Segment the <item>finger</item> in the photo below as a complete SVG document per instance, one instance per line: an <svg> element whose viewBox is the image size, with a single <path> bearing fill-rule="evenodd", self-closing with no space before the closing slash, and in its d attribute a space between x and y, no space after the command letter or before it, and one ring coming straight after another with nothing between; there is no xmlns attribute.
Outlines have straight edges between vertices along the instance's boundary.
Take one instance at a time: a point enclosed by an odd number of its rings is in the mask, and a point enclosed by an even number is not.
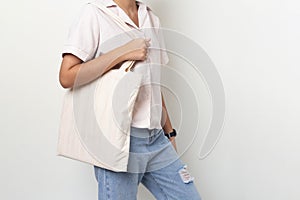
<svg viewBox="0 0 300 200"><path fill-rule="evenodd" d="M145 41L147 47L151 46L150 45L151 38L146 38Z"/></svg>
<svg viewBox="0 0 300 200"><path fill-rule="evenodd" d="M145 56L145 61L148 57L148 51L146 51L144 58Z"/></svg>

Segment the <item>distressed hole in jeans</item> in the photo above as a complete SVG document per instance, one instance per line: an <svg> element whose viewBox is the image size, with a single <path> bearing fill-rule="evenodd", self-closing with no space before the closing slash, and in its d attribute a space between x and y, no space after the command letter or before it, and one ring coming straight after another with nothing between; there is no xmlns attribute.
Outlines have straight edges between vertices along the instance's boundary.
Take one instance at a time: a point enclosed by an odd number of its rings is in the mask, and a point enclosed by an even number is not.
<svg viewBox="0 0 300 200"><path fill-rule="evenodd" d="M193 182L194 178L194 176L193 178L187 170L187 165L184 165L178 172L182 180L185 184L187 184L191 182Z"/></svg>

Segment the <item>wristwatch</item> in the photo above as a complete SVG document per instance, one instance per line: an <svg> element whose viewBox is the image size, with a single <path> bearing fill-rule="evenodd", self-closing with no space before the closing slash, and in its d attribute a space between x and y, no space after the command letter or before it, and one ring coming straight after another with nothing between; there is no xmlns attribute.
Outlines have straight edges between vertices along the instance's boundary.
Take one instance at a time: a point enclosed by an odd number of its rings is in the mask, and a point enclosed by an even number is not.
<svg viewBox="0 0 300 200"><path fill-rule="evenodd" d="M175 137L177 134L176 130L174 128L173 131L169 133L165 133L165 135L169 140L170 138L171 137Z"/></svg>

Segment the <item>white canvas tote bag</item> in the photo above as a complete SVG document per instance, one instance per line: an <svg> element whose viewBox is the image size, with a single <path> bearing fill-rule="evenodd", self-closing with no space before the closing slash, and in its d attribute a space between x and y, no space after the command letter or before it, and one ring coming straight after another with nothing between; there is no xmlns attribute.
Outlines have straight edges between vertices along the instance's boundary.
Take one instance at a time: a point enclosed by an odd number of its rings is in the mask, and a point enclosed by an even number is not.
<svg viewBox="0 0 300 200"><path fill-rule="evenodd" d="M142 78L142 74L136 73L132 70L135 61L125 61L119 69L114 69L110 70L96 80L88 84L68 90L65 95L61 117L58 142L57 151L57 156L62 156L101 167L115 171L126 171L129 157L130 133L130 128L134 106L141 84ZM112 18L116 23L126 31L131 30L124 21L108 9L103 5L96 1L91 3L95 5Z"/></svg>

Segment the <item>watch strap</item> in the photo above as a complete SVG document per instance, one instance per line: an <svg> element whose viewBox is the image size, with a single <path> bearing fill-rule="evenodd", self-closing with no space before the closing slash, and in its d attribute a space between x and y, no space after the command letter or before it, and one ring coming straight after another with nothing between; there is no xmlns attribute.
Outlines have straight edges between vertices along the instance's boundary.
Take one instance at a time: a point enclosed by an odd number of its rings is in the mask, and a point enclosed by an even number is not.
<svg viewBox="0 0 300 200"><path fill-rule="evenodd" d="M165 133L165 135L169 140L171 137L175 137L177 134L176 130L174 128L173 131L169 133Z"/></svg>

